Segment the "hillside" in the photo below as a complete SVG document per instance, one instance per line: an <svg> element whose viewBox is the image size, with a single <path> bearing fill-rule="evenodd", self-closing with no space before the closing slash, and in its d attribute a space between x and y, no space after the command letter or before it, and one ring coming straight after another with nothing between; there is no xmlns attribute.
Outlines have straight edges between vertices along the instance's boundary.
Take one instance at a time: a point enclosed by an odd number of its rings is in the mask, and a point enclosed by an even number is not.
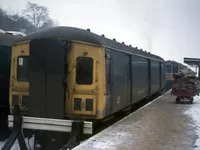
<svg viewBox="0 0 200 150"><path fill-rule="evenodd" d="M28 34L36 30L36 26L35 28L28 20L21 16L17 14L13 15L8 15L8 13L4 10L0 8L0 29L4 30L5 31L20 31L26 34Z"/></svg>
<svg viewBox="0 0 200 150"><path fill-rule="evenodd" d="M37 30L49 27L56 26L58 23L49 16L49 11L47 7L34 3L28 2L25 8L21 8L21 12L13 12L10 10L2 10L4 9L0 8L0 30L2 33L2 30L7 31L9 31L9 33L15 34L19 32L26 34L28 34Z"/></svg>

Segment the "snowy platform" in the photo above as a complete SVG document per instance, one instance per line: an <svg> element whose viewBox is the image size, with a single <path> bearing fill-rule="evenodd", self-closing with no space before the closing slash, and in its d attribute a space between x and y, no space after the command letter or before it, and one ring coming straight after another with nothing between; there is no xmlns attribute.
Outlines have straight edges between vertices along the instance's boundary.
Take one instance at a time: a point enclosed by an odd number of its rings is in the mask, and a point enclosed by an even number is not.
<svg viewBox="0 0 200 150"><path fill-rule="evenodd" d="M179 104L175 104L175 97L170 95L170 91L162 96L156 99L152 102L146 105L137 111L131 114L125 118L106 129L100 133L92 137L75 148L73 150L122 150L169 150L200 150L200 136L200 97L195 97L193 105L187 103ZM16 140L15 144L11 150L19 150L19 146ZM0 148L3 146L4 142L0 142ZM32 138L29 142L32 143Z"/></svg>
<svg viewBox="0 0 200 150"><path fill-rule="evenodd" d="M200 141L198 138L200 135L200 97L195 97L193 104L188 104L184 102L180 104L175 104L175 96L171 96L170 93L172 91L168 91L168 92L141 108L137 111L131 114L100 133L92 137L78 146L73 149L76 150L119 150L123 149L132 150L190 150L194 149L196 150L200 149Z"/></svg>

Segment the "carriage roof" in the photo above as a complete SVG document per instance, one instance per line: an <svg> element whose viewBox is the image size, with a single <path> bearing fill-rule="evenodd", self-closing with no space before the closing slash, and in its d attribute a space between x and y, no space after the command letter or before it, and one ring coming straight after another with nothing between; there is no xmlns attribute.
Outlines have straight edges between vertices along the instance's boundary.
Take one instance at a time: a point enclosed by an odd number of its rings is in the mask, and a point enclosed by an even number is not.
<svg viewBox="0 0 200 150"><path fill-rule="evenodd" d="M164 62L167 64L178 64L182 67L185 68L189 68L187 66L183 64L173 60L168 60Z"/></svg>
<svg viewBox="0 0 200 150"><path fill-rule="evenodd" d="M60 27L55 27L44 29L45 30L35 32L24 37L17 42L20 42L29 40L40 39L46 39L51 38L64 39L70 41L80 41L94 44L101 45L108 48L116 49L127 52L152 58L162 61L164 60L160 57L149 53L130 46L118 42L114 40L109 39L103 36L98 35L87 30L79 29L81 28L70 27L58 26Z"/></svg>
<svg viewBox="0 0 200 150"><path fill-rule="evenodd" d="M11 35L4 33L0 33L0 45L8 46L12 46L12 44L13 44L21 38L13 35Z"/></svg>

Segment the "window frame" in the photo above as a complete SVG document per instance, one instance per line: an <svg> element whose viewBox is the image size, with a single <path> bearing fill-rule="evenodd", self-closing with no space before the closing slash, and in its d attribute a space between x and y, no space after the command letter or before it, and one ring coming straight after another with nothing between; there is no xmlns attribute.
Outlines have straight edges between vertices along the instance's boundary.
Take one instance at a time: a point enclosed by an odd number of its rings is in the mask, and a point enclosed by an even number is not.
<svg viewBox="0 0 200 150"><path fill-rule="evenodd" d="M28 76L26 80L22 80L19 78L19 58L22 57L24 59L24 58L29 58L29 56L26 55L19 55L19 56L17 56L17 62L16 65L17 65L17 68L16 69L17 72L16 72L17 74L16 74L16 78L18 82L29 82L29 67L27 67L28 68L28 71L27 72L28 72ZM28 65L29 65L29 62L28 62ZM29 60L28 60L29 61Z"/></svg>
<svg viewBox="0 0 200 150"><path fill-rule="evenodd" d="M77 59L75 61L76 61L75 75L75 83L80 86L88 86L93 85L94 81L94 65L95 67L94 62L94 58L92 57L79 56L75 58ZM91 82L87 83L81 83L77 82L77 64L78 66L77 60L79 58L88 58L92 60L92 67L91 78L92 76Z"/></svg>

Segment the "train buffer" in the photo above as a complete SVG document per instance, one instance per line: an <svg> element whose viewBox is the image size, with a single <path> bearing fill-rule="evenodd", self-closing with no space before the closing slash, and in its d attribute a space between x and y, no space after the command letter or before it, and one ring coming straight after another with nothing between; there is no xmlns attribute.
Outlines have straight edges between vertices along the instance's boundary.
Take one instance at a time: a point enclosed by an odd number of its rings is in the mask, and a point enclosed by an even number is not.
<svg viewBox="0 0 200 150"><path fill-rule="evenodd" d="M195 148L200 149L200 144L198 148L198 143L199 142L195 143L198 137L198 126L200 126L200 123L198 123L198 115L195 116L195 114L200 114L200 103L197 96L194 99L194 105L184 102L184 104L175 104L175 96L171 95L171 90L154 100L150 103L144 106L138 110L104 130L90 138L73 149L76 150L108 150L119 150L123 149L132 150L130 149L139 150L189 150Z"/></svg>
<svg viewBox="0 0 200 150"><path fill-rule="evenodd" d="M19 105L15 105L13 109L13 115L14 117L12 133L4 145L1 150L10 150L12 147L15 141L18 139L18 142L21 150L28 150L24 137L22 129L22 125L23 119L21 113L21 111Z"/></svg>

